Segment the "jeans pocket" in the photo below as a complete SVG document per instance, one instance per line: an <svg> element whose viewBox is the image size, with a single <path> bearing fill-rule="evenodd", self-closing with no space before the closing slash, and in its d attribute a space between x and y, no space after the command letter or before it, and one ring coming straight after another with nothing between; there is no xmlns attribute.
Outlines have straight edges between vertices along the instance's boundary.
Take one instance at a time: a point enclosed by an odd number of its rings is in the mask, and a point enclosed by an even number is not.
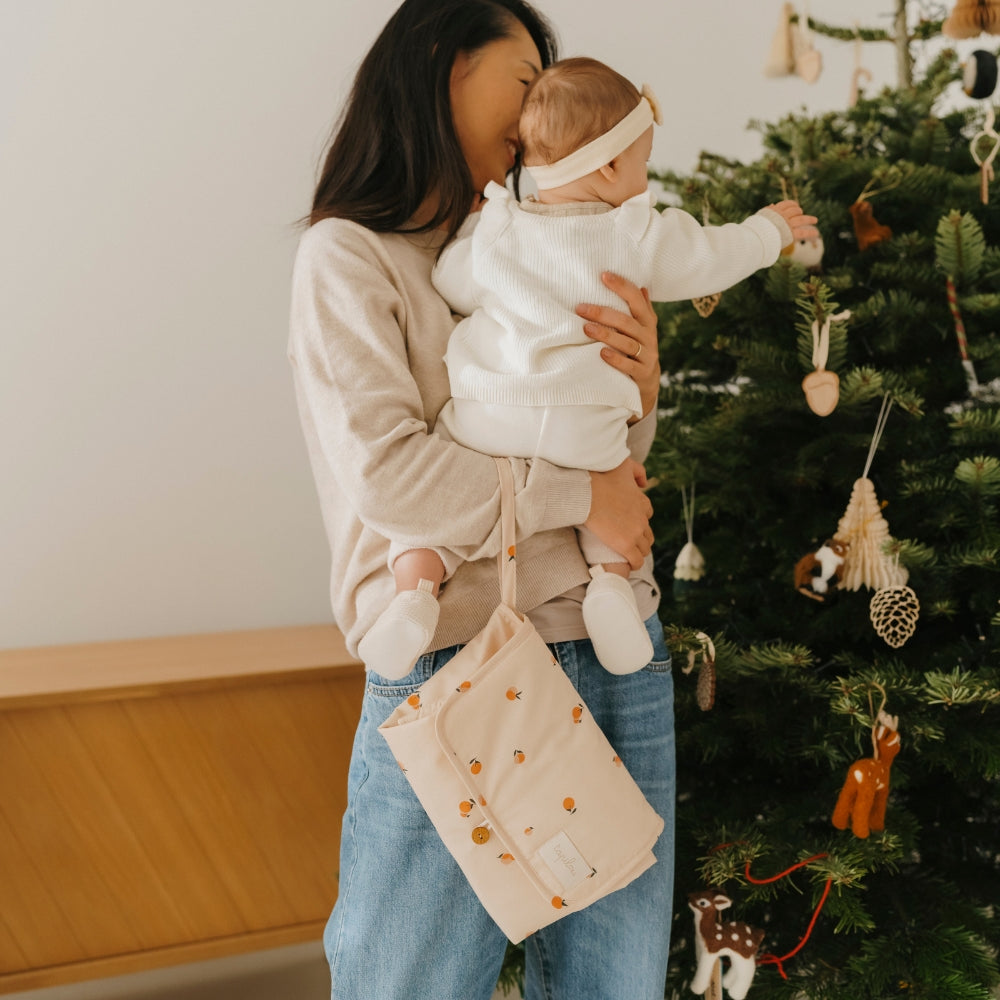
<svg viewBox="0 0 1000 1000"><path fill-rule="evenodd" d="M653 646L653 658L643 669L650 673L667 673L671 671L672 665L672 658L666 643L664 630L658 616L654 614L644 622Z"/></svg>

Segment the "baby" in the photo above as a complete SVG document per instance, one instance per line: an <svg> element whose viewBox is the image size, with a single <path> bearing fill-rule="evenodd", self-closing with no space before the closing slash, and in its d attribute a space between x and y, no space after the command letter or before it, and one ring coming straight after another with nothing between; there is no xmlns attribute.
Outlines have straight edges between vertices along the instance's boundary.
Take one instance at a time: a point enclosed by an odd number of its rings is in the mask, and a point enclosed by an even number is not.
<svg viewBox="0 0 1000 1000"><path fill-rule="evenodd" d="M628 425L643 416L635 380L601 360L602 344L586 336L575 307L582 302L618 306L600 280L601 271L612 271L648 289L653 300L679 300L717 293L776 261L783 246L818 234L794 200L771 205L740 224L705 227L679 208L656 212L646 177L654 124L661 121L655 98L597 60L574 57L554 64L536 77L526 95L519 127L524 163L538 189L538 197L518 202L507 189L490 182L481 211L471 216L434 267L433 283L455 312L465 316L451 335L446 357L452 396L440 413L434 431L490 455L543 459L560 466L604 472L628 459ZM394 543L389 554L398 594L360 643L359 653L372 670L394 680L407 674L431 641L438 620L437 588L454 573L460 560L445 549L407 549ZM611 672L623 675L640 669L650 661L653 651L629 580L629 563L581 526L578 540L592 573L582 605L583 620L600 662Z"/></svg>

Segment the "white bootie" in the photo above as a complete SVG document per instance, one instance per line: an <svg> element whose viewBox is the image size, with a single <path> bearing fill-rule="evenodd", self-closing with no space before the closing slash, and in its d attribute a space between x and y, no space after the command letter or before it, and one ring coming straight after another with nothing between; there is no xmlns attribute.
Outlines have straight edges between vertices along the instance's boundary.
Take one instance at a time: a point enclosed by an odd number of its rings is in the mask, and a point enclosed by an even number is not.
<svg viewBox="0 0 1000 1000"><path fill-rule="evenodd" d="M433 592L434 583L421 579L416 590L399 592L359 643L358 652L367 669L389 680L398 680L411 672L417 660L428 647L436 629L440 611L438 601Z"/></svg>
<svg viewBox="0 0 1000 1000"><path fill-rule="evenodd" d="M598 659L609 672L622 675L640 670L651 661L653 653L652 644L639 613L631 585L627 579L605 571L600 565L590 569L592 580L588 586L582 607L583 618Z"/></svg>

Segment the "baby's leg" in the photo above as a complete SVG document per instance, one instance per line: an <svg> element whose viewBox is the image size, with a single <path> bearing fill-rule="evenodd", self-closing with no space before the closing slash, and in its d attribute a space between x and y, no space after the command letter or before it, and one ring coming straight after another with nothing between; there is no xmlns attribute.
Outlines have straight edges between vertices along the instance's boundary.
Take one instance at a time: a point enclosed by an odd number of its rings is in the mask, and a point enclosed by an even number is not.
<svg viewBox="0 0 1000 1000"><path fill-rule="evenodd" d="M368 669L390 680L398 680L410 672L433 638L439 615L437 594L447 571L441 554L432 549L409 549L395 554L395 547L390 556L397 594L359 643L359 654Z"/></svg>
<svg viewBox="0 0 1000 1000"><path fill-rule="evenodd" d="M592 582L588 585L582 608L584 622L598 658L606 669L615 674L627 674L637 671L650 662L653 654L652 644L640 615L629 579L630 566L620 555L605 545L586 528L577 528L582 553L591 566Z"/></svg>
<svg viewBox="0 0 1000 1000"><path fill-rule="evenodd" d="M407 591L417 590L421 582L428 581L433 585L432 593L437 596L446 573L446 568L441 556L435 549L409 549L395 556L391 563L396 586L397 594Z"/></svg>

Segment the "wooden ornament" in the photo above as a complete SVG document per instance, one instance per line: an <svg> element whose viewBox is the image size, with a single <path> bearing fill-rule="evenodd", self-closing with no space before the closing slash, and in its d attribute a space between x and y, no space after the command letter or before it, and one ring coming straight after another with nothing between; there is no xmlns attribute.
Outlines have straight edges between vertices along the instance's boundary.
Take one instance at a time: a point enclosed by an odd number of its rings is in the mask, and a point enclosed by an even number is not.
<svg viewBox="0 0 1000 1000"><path fill-rule="evenodd" d="M875 631L889 646L900 649L914 634L919 616L920 605L916 593L908 586L902 585L880 588L872 597L870 603L870 618Z"/></svg>
<svg viewBox="0 0 1000 1000"><path fill-rule="evenodd" d="M850 206L849 210L853 220L854 228L859 250L863 251L876 244L890 239L893 235L890 227L880 224L874 217L872 206L868 200L861 198Z"/></svg>
<svg viewBox="0 0 1000 1000"><path fill-rule="evenodd" d="M707 318L714 310L721 300L721 293L714 293L709 295L697 297L691 300L694 307L702 318Z"/></svg>
<svg viewBox="0 0 1000 1000"><path fill-rule="evenodd" d="M815 319L812 324L813 349L812 360L816 370L806 375L802 382L802 387L806 397L807 404L813 412L820 416L827 416L834 410L839 399L839 377L825 368L829 353L830 330L832 323L850 318L851 314L849 309L834 315L827 315L821 324Z"/></svg>
<svg viewBox="0 0 1000 1000"><path fill-rule="evenodd" d="M806 375L802 381L802 387L806 397L807 404L814 413L820 416L827 416L834 410L839 400L839 378L836 373L824 369L815 371Z"/></svg>
<svg viewBox="0 0 1000 1000"><path fill-rule="evenodd" d="M873 484L870 479L863 477L855 481L847 508L838 525L836 536L850 544L841 582L842 589L856 591L863 586L873 589L903 586L908 578L908 571L887 555L885 549L892 540L887 523L883 517Z"/></svg>

